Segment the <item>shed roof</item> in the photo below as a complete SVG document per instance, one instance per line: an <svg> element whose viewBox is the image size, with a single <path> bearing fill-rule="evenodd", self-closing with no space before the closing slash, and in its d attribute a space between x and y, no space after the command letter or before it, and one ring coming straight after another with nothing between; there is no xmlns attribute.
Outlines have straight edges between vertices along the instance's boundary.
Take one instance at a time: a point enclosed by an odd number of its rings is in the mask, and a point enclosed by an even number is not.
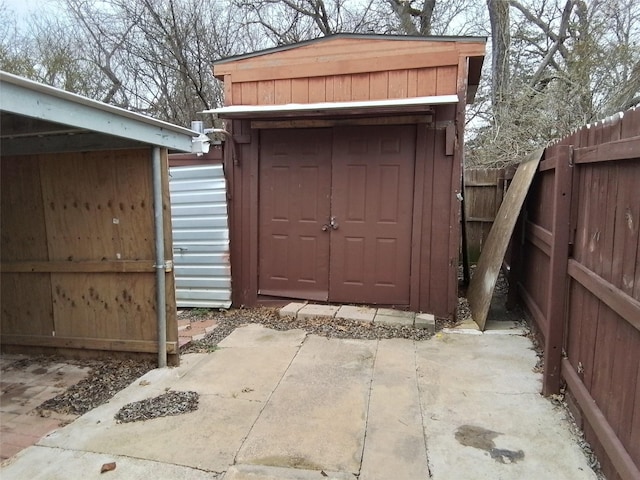
<svg viewBox="0 0 640 480"><path fill-rule="evenodd" d="M12 155L138 147L143 146L158 146L181 152L199 152L209 140L195 131L146 116L5 72L0 71L0 147L3 155Z"/></svg>
<svg viewBox="0 0 640 480"><path fill-rule="evenodd" d="M406 42L446 42L469 43L480 43L484 45L487 41L487 37L481 36L425 36L403 35L371 34L343 33L339 33L286 45L279 46L220 59L213 62L214 66L271 54L286 51L320 43L333 41L339 39L348 39L373 41L380 40L387 41L392 40Z"/></svg>

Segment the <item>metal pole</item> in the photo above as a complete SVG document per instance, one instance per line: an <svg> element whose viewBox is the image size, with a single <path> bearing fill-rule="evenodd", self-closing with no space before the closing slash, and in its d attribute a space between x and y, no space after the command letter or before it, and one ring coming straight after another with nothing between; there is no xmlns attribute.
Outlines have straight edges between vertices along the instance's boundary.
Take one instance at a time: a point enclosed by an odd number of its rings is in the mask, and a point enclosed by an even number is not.
<svg viewBox="0 0 640 480"><path fill-rule="evenodd" d="M164 235L162 177L162 167L160 147L153 147L152 156L153 182L154 209L155 223L155 244L156 292L157 325L158 337L158 367L163 368L167 366L166 340L166 306L165 281Z"/></svg>

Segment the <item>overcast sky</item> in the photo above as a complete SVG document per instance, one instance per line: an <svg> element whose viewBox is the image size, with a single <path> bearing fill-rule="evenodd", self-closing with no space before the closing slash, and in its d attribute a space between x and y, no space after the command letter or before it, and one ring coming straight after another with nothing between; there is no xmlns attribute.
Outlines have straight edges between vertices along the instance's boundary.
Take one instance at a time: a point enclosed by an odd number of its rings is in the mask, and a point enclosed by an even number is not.
<svg viewBox="0 0 640 480"><path fill-rule="evenodd" d="M28 21L32 14L36 14L40 11L45 10L49 10L57 3L61 3L60 0L0 0L0 5L4 5L10 14L12 13L15 15L19 22L24 22Z"/></svg>

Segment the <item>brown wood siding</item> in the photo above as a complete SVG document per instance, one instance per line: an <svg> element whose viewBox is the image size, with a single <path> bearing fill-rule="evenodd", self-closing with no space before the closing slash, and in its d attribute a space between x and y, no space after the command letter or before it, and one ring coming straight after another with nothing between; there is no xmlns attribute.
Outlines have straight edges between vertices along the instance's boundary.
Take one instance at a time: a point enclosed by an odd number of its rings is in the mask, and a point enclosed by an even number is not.
<svg viewBox="0 0 640 480"><path fill-rule="evenodd" d="M417 96L444 95L457 94L456 87L457 65L416 69L407 69L391 71L285 79L252 81L232 84L233 105L268 105L279 104L379 100L407 98ZM228 98L225 103L230 104Z"/></svg>
<svg viewBox="0 0 640 480"><path fill-rule="evenodd" d="M548 380L550 370L560 368L588 441L594 448L608 479L636 478L640 472L640 445L636 440L640 432L640 232L640 109L635 109L579 131L547 149L527 203L526 241L520 256L523 266L519 282L521 294L545 341L545 386L553 388ZM572 248L567 255L556 260L565 271L557 283L561 292L561 297L551 283L554 267L552 253L563 235L572 240ZM556 211L568 188L571 201L569 214L558 218ZM564 181L568 187L564 187L558 177L564 167L570 172ZM555 304L558 314L550 315ZM566 353L566 358L561 358L560 349ZM554 388L561 386L557 377Z"/></svg>
<svg viewBox="0 0 640 480"><path fill-rule="evenodd" d="M451 209L459 209L459 203L450 189L458 174L453 167L453 157L445 155L445 129L426 125L417 125L416 170L413 199L414 205L411 248L410 308L417 311L429 311L441 317L453 317L457 301L457 276L459 225L450 225L452 215L456 218L456 212L451 213ZM258 152L259 139L258 130L250 130L250 121L233 121L233 135L244 142L237 146L237 164L234 168L230 150L226 150L227 171L232 188L230 204L232 283L233 304L237 306L252 306L258 304L258 177ZM436 111L436 118L440 121L452 121L455 117L455 107L439 107Z"/></svg>
<svg viewBox="0 0 640 480"><path fill-rule="evenodd" d="M150 149L133 150L10 157L2 157L1 247L2 275L2 344L88 349L156 352L155 260L154 223ZM176 352L177 330L173 275L167 273L167 339L170 351ZM167 156L165 150L163 161L165 240L165 258L172 259L171 224L168 193Z"/></svg>
<svg viewBox="0 0 640 480"><path fill-rule="evenodd" d="M455 244L459 246L459 226L451 223L451 208L459 208L459 204L455 197L455 192L450 189L456 176L453 157L445 155L445 128L431 128L424 132L426 139L426 157L422 160L425 164L424 193L422 204L423 213L419 304L417 310L429 312L441 317L452 317L457 299L457 275L458 251L453 254L450 250L451 236L455 237ZM436 111L436 121L441 122L455 120L455 108L440 107Z"/></svg>

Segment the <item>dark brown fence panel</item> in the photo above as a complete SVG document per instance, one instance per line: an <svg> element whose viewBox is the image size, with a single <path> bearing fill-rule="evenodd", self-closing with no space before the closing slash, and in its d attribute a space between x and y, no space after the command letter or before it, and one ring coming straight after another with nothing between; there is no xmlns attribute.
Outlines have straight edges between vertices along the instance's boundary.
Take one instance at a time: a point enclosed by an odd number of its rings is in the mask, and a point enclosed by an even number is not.
<svg viewBox="0 0 640 480"><path fill-rule="evenodd" d="M467 250L470 262L475 263L478 259L483 246L486 240L502 201L505 191L505 169L489 168L471 168L464 171L464 189Z"/></svg>
<svg viewBox="0 0 640 480"><path fill-rule="evenodd" d="M640 109L635 109L582 129L546 150L545 156L527 201L526 213L523 217L524 235L520 253L518 285L521 296L532 315L545 346L544 394L557 393L563 379L566 383L570 399L575 403L577 416L609 479L640 479L640 346Z"/></svg>

